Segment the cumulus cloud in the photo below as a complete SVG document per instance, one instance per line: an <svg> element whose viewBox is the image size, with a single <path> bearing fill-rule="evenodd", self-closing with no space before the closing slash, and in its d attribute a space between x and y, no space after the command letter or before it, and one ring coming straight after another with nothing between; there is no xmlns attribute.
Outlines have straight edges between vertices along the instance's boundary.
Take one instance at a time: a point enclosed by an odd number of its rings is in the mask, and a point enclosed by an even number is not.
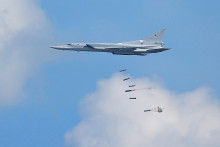
<svg viewBox="0 0 220 147"><path fill-rule="evenodd" d="M49 23L43 12L37 5L34 0L0 0L0 64L0 105L10 105L14 104L20 100L23 96L23 85L34 71L46 60L51 56L48 51L48 46L51 39L51 33Z"/></svg>
<svg viewBox="0 0 220 147"><path fill-rule="evenodd" d="M168 147L173 146L219 146L220 142L220 119L219 114L220 112L219 101L213 97L210 89L206 87L202 87L190 92L181 93L177 93L167 89L160 83L148 78L134 79L124 82L121 80L127 76L120 74L115 74L109 79L98 81L98 88L96 92L87 95L82 101L80 105L81 116L82 118L81 122L71 130L65 134L65 141L67 146L90 147L120 147L124 146L127 147L166 146ZM140 88L154 87L153 89L136 91L129 93L124 92L128 87L129 84L135 84ZM153 108L159 105L165 106L165 111L161 113L153 112L144 112L144 109ZM128 97L136 97L136 100L129 100Z"/></svg>

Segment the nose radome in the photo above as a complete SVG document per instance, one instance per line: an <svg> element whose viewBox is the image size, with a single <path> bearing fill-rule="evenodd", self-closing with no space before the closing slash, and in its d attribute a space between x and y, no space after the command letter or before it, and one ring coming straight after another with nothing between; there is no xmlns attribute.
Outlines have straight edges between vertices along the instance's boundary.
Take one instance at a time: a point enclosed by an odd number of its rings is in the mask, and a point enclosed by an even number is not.
<svg viewBox="0 0 220 147"><path fill-rule="evenodd" d="M60 49L62 47L58 46L50 46L50 48L56 49Z"/></svg>
<svg viewBox="0 0 220 147"><path fill-rule="evenodd" d="M65 46L50 46L50 48L62 50L66 48Z"/></svg>

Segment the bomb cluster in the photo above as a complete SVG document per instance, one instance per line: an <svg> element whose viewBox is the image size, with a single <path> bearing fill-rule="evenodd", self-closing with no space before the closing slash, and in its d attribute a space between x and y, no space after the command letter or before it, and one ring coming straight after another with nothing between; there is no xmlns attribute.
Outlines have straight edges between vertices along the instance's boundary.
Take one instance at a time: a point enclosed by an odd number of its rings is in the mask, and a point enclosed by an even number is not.
<svg viewBox="0 0 220 147"><path fill-rule="evenodd" d="M152 87L144 88L137 88L139 89L135 88L136 86L136 84L134 83L132 84L130 86L130 83L127 87L129 88L127 89L123 92L129 93L127 92L132 92L142 90L152 90L153 88ZM150 109L144 110L144 112L154 111L155 112L159 112L159 113L163 112L163 109L165 109L161 106L157 106L157 107ZM122 78L123 82L125 82L131 79L132 78L128 77L123 79ZM130 100L135 100L138 98L134 97L129 97ZM127 69L122 69L118 72L123 72L127 71Z"/></svg>

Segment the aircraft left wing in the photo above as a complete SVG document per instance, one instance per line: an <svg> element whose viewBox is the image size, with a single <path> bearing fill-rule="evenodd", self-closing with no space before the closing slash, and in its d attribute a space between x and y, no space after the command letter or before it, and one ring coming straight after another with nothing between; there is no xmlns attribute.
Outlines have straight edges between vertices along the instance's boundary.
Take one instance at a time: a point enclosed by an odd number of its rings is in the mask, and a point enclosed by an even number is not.
<svg viewBox="0 0 220 147"><path fill-rule="evenodd" d="M123 49L121 48L126 49L135 50L135 49L139 47L137 46L135 46L123 44L119 44L118 43L116 44L99 43L95 43L97 44L93 43L88 43L90 44L85 44L89 47L95 49Z"/></svg>

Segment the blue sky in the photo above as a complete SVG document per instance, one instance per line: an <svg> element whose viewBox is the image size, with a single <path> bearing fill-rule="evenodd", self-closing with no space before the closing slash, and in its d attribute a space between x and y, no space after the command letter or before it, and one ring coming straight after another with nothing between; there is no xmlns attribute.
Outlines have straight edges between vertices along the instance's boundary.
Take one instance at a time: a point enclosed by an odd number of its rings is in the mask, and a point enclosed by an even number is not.
<svg viewBox="0 0 220 147"><path fill-rule="evenodd" d="M219 1L215 0L207 1L156 0L138 0L140 1L128 0L117 1L85 0L65 0L61 1L55 0L33 1L34 6L41 10L48 23L49 33L48 41L41 45L41 54L47 53L52 54L51 58L41 63L36 69L32 70L27 79L22 83L23 94L16 97L23 99L11 106L0 106L0 146L65 146L64 134L71 129L81 121L81 116L79 112L79 101L88 94L97 90L97 81L110 78L114 73L123 68L127 68L130 75L134 78L150 77L155 80L159 80L165 87L177 93L181 93L194 90L200 87L208 87L212 89L212 93L218 100L220 96L220 85L219 81L220 69L220 52L219 48L220 28L219 30L220 22ZM137 56L115 56L111 54L102 53L70 52L59 51L48 48L51 45L59 45L74 42L121 42L142 39L162 28L167 29L164 39L165 46L173 48L171 50L157 54L151 54L143 57ZM39 39L34 42L41 43ZM30 8L30 15L33 13Z"/></svg>

